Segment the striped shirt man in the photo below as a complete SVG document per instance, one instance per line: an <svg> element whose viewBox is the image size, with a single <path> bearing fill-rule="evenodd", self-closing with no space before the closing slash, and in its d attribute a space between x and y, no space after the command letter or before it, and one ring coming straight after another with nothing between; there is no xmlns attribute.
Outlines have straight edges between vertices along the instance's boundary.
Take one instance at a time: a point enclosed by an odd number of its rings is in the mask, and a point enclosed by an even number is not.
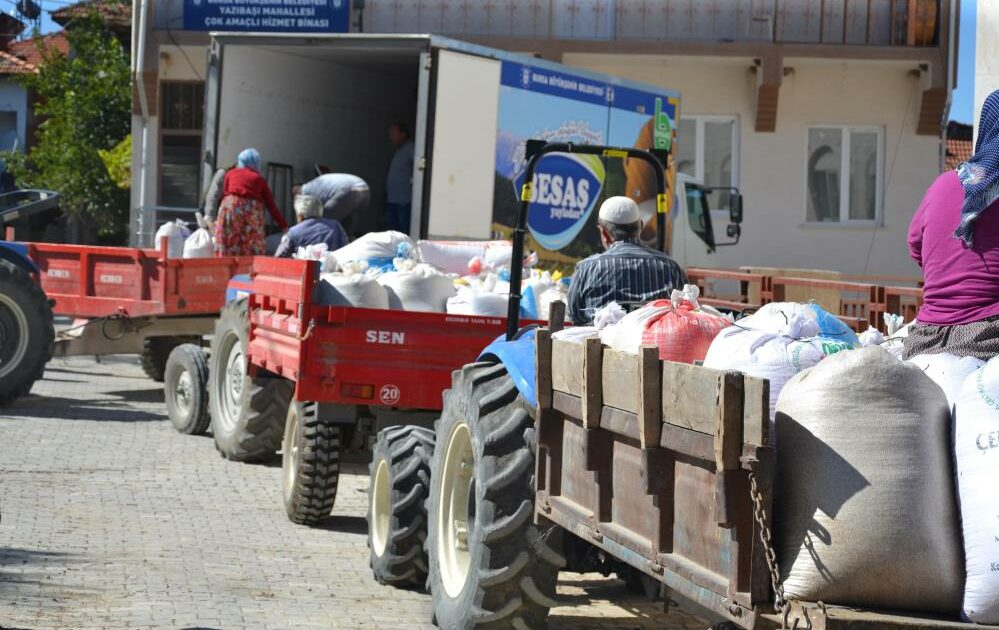
<svg viewBox="0 0 999 630"><path fill-rule="evenodd" d="M673 289L681 289L687 282L687 277L681 266L666 254L641 245L636 237L612 242L605 252L591 256L577 263L568 294L568 314L575 325L584 325L591 322L596 311L613 301L623 304L638 304L669 297Z"/></svg>

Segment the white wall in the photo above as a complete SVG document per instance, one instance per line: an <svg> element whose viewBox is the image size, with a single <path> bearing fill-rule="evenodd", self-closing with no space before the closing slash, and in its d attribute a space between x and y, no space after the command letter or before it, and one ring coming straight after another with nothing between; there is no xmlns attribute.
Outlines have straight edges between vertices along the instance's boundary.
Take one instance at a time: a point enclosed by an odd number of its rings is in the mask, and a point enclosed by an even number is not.
<svg viewBox="0 0 999 630"><path fill-rule="evenodd" d="M411 78L348 67L242 45L224 50L218 159L221 164L233 160L241 149L251 146L260 150L264 161L293 164L297 181L310 179L314 163L328 164L334 171L352 173L365 179L371 187L372 209L381 209L384 197L384 181L394 149L387 139L388 126L395 120L412 121L415 115L418 56L414 55Z"/></svg>
<svg viewBox="0 0 999 630"><path fill-rule="evenodd" d="M23 151L26 145L28 101L27 92L24 87L12 79L6 78L0 81L0 111L17 112L17 123L16 128L18 144L18 148Z"/></svg>
<svg viewBox="0 0 999 630"><path fill-rule="evenodd" d="M695 256L687 263L730 268L745 265L832 269L851 274L880 274L918 276L919 270L909 258L906 243L907 226L923 195L937 174L939 141L936 137L914 135L920 102L918 79L908 76L913 65L892 62L840 61L785 59L785 67L794 69L781 86L776 133L755 133L755 81L751 59L572 54L564 56L564 63L678 90L681 94L681 116L703 114L736 115L740 125L739 185L745 197L745 215L742 242L736 247L720 248L717 256ZM806 160L807 127L814 124L883 126L884 130L884 227L806 227Z"/></svg>
<svg viewBox="0 0 999 630"><path fill-rule="evenodd" d="M999 3L994 0L977 0L976 51L975 60L976 64L974 120L976 139L979 114L986 97L992 92L999 89Z"/></svg>

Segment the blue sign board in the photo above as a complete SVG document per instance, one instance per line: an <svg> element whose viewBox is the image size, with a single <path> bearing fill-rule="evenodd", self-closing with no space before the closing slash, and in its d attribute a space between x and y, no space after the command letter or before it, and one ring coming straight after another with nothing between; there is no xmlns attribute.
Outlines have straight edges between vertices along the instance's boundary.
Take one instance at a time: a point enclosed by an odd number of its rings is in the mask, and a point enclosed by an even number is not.
<svg viewBox="0 0 999 630"><path fill-rule="evenodd" d="M350 20L350 0L184 0L184 29L202 31L308 33L348 32Z"/></svg>

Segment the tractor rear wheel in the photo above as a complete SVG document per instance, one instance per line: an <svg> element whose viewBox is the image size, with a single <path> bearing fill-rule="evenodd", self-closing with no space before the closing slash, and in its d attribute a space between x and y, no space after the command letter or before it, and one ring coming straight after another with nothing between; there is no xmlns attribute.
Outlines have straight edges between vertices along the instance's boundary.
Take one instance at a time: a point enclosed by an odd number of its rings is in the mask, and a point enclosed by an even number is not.
<svg viewBox="0 0 999 630"><path fill-rule="evenodd" d="M415 426L398 426L385 429L379 433L373 449L369 480L368 543L370 550L370 565L376 580L381 583L399 586L425 586L427 575L427 558L424 544L427 533L426 501L430 484L430 461L434 448L434 434L431 430Z"/></svg>
<svg viewBox="0 0 999 630"><path fill-rule="evenodd" d="M340 464L341 438L341 427L320 417L317 403L293 401L288 408L282 450L283 500L288 518L297 524L314 525L328 519L334 505L338 488Z"/></svg>
<svg viewBox="0 0 999 630"><path fill-rule="evenodd" d="M211 348L209 367L209 403L211 415L211 427L217 450L228 459L238 461L261 461L274 457L280 447L286 415L295 388L291 381L266 373L250 376L247 363L249 327L247 304L244 300L224 306L217 321Z"/></svg>
<svg viewBox="0 0 999 630"><path fill-rule="evenodd" d="M429 582L437 625L456 630L515 628L545 628L549 609L557 604L554 600L558 570L566 564L561 552L561 530L554 526L540 530L534 523L534 426L530 407L521 397L503 365L482 363L469 365L454 373L452 388L444 393L445 405L436 431L437 439L431 466L431 490L428 505L429 528L428 537Z"/></svg>
<svg viewBox="0 0 999 630"><path fill-rule="evenodd" d="M9 262L0 260L0 406L28 393L36 380L41 378L50 355L54 332L51 307L43 292L28 273Z"/></svg>

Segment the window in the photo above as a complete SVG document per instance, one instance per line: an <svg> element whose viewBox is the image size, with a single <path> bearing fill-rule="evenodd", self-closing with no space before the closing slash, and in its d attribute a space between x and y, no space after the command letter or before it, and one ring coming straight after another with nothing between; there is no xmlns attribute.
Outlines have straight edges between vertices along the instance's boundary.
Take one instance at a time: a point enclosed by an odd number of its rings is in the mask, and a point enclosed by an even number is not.
<svg viewBox="0 0 999 630"><path fill-rule="evenodd" d="M807 221L814 223L858 223L877 224L881 215L882 165L882 132L881 128L839 127L815 127L808 130L807 189Z"/></svg>
<svg viewBox="0 0 999 630"><path fill-rule="evenodd" d="M681 119L678 127L676 160L678 172L689 175L707 187L738 187L738 119L730 116L695 116ZM729 193L725 191L715 191L709 198L709 204L712 209L728 210L729 202Z"/></svg>
<svg viewBox="0 0 999 630"><path fill-rule="evenodd" d="M159 203L164 206L193 208L200 206L200 173L204 103L204 84L193 82L162 82L160 86L162 97L161 122L161 141L159 179Z"/></svg>

